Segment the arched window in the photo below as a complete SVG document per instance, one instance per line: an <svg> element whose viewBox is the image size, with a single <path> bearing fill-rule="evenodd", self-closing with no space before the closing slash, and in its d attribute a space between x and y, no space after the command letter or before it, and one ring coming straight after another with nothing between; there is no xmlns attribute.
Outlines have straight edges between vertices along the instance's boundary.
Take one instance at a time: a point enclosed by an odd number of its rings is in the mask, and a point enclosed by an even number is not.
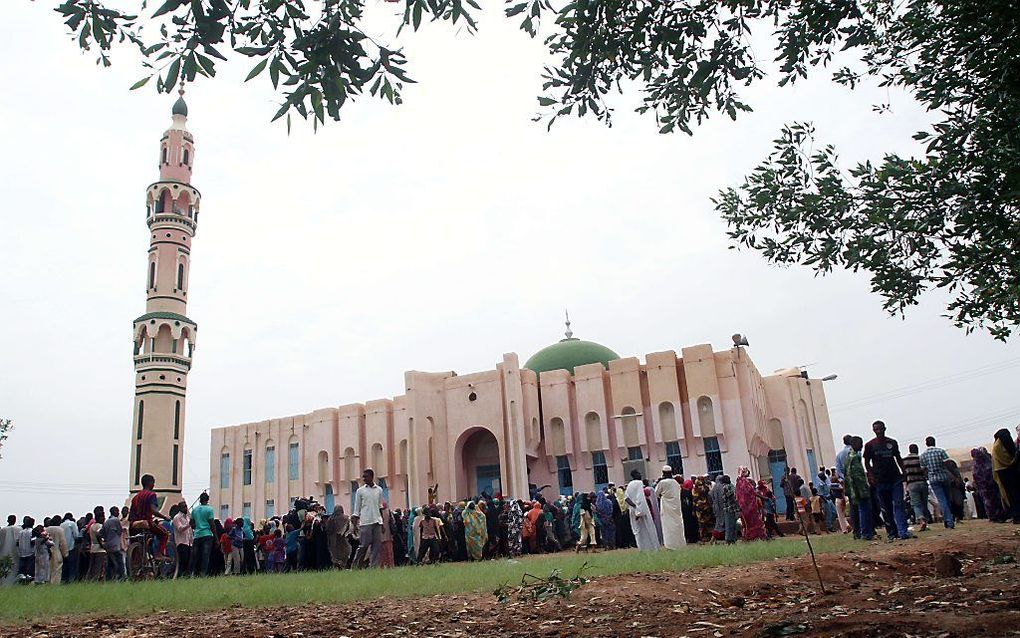
<svg viewBox="0 0 1020 638"><path fill-rule="evenodd" d="M328 454L324 449L318 453L318 482L323 483L329 482Z"/></svg>
<svg viewBox="0 0 1020 638"><path fill-rule="evenodd" d="M220 485L221 489L226 489L230 487L230 477L231 473L230 456L228 449L225 447L221 450L220 463Z"/></svg>
<svg viewBox="0 0 1020 638"><path fill-rule="evenodd" d="M627 406L623 408L621 413L622 417L622 426L625 446L629 448L640 446L640 439L638 429L638 421L634 407Z"/></svg>
<svg viewBox="0 0 1020 638"><path fill-rule="evenodd" d="M382 444L377 442L372 445L371 452L371 459L372 467L377 477L384 477L388 475L383 448Z"/></svg>
<svg viewBox="0 0 1020 638"><path fill-rule="evenodd" d="M165 145L164 147L163 145L162 150L161 162L164 164L168 163L168 149Z"/></svg>
<svg viewBox="0 0 1020 638"><path fill-rule="evenodd" d="M550 455L558 457L566 454L565 437L565 428L563 420L559 417L555 417L550 421L549 434L549 439L547 443L548 448L547 450Z"/></svg>
<svg viewBox="0 0 1020 638"><path fill-rule="evenodd" d="M782 423L779 419L773 418L768 421L766 429L767 435L767 441L771 450L783 450L785 447L785 439L782 427Z"/></svg>
<svg viewBox="0 0 1020 638"><path fill-rule="evenodd" d="M357 481L355 459L355 451L352 447L345 448L343 461L344 465L344 476L346 480L353 481Z"/></svg>
<svg viewBox="0 0 1020 638"><path fill-rule="evenodd" d="M243 449L243 485L247 486L252 484L253 464L253 454L250 448Z"/></svg>
<svg viewBox="0 0 1020 638"><path fill-rule="evenodd" d="M163 189L160 193L158 200L156 202L155 213L163 213L169 208L172 200L169 190Z"/></svg>
<svg viewBox="0 0 1020 638"><path fill-rule="evenodd" d="M144 401L140 399L138 405L137 428L137 433L136 438L141 440L143 431L144 405Z"/></svg>
<svg viewBox="0 0 1020 638"><path fill-rule="evenodd" d="M183 164L185 165L189 165L189 150L188 148L184 148L183 153Z"/></svg>
<svg viewBox="0 0 1020 638"><path fill-rule="evenodd" d="M408 441L407 439L402 439L399 444L398 473L402 475L407 475L408 473L409 458Z"/></svg>
<svg viewBox="0 0 1020 638"><path fill-rule="evenodd" d="M717 436L717 431L714 416L714 409L712 399L706 396L702 396L697 401L697 405L701 435L704 438L713 437Z"/></svg>
<svg viewBox="0 0 1020 638"><path fill-rule="evenodd" d="M180 439L180 422L181 404L179 400L175 401L174 424L174 439Z"/></svg>
<svg viewBox="0 0 1020 638"><path fill-rule="evenodd" d="M178 290L184 290L184 264L179 262L177 270L177 286Z"/></svg>
<svg viewBox="0 0 1020 638"><path fill-rule="evenodd" d="M675 409L671 402L661 402L658 409L660 429L663 440L670 441L676 440L681 437L678 436Z"/></svg>
<svg viewBox="0 0 1020 638"><path fill-rule="evenodd" d="M587 440L588 450L593 451L605 449L602 442L600 417L598 413L592 411L585 414L585 428Z"/></svg>
<svg viewBox="0 0 1020 638"><path fill-rule="evenodd" d="M155 289L156 264L154 260L150 262L149 272L148 289Z"/></svg>
<svg viewBox="0 0 1020 638"><path fill-rule="evenodd" d="M292 436L289 443L288 452L288 481L297 481L299 478L299 444L296 437Z"/></svg>
<svg viewBox="0 0 1020 638"><path fill-rule="evenodd" d="M275 482L275 469L276 464L275 451L275 446L272 441L266 443L265 454L265 483L270 484Z"/></svg>

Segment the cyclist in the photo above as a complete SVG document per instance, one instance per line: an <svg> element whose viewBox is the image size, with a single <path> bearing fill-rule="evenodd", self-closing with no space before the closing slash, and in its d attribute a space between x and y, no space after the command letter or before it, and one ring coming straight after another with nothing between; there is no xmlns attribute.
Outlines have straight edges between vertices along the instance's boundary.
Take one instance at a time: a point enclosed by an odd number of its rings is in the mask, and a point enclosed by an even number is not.
<svg viewBox="0 0 1020 638"><path fill-rule="evenodd" d="M148 530L158 539L157 560L167 561L171 560L167 555L167 546L169 535L166 529L156 522L154 517L168 522L169 518L159 511L157 496L153 489L155 485L155 478L149 474L144 474L141 479L143 489L132 498L129 516L131 533L142 530Z"/></svg>

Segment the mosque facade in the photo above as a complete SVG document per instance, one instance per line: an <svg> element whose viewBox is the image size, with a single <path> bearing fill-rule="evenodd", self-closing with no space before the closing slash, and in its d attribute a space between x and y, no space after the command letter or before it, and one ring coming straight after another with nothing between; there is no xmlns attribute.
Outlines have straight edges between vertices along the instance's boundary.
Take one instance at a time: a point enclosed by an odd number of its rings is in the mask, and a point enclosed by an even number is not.
<svg viewBox="0 0 1020 638"><path fill-rule="evenodd" d="M211 432L210 497L221 518L242 514L257 519L287 512L296 497L313 496L330 510L335 503L350 507L363 469L373 468L392 508L463 499L485 493L526 497L538 488L546 498L625 482L633 468L657 477L665 464L684 475L735 474L738 466L749 466L753 474L777 484L785 466L796 467L803 474L833 463L835 452L822 382L793 367L763 377L742 345L719 351L706 344L623 359L605 346L573 337L568 319L566 337L535 354L521 366L517 354L506 353L493 369L471 373L407 371L404 395L316 410L307 413L217 428Z"/></svg>

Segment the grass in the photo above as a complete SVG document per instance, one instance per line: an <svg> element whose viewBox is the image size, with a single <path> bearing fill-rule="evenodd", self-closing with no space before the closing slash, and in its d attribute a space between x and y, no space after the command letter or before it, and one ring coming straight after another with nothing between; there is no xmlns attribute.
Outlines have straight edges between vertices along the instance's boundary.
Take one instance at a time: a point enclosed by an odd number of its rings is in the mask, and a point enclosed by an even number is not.
<svg viewBox="0 0 1020 638"><path fill-rule="evenodd" d="M697 568L744 564L807 554L807 548L803 538L788 537L767 543L763 542L690 547L682 551L637 552L632 550L614 551L586 556L569 552L514 561L504 560L351 572L311 572L275 575L262 575L154 582L10 587L0 589L0 622L24 622L65 615L97 614L138 615L153 611L189 612L233 606L258 607L322 603L342 603L382 597L415 597L454 593L492 591L504 583L517 584L525 572L544 577L557 567L566 576L572 576L587 562L586 576L632 573L678 572ZM837 552L864 546L847 535L811 537L815 552Z"/></svg>

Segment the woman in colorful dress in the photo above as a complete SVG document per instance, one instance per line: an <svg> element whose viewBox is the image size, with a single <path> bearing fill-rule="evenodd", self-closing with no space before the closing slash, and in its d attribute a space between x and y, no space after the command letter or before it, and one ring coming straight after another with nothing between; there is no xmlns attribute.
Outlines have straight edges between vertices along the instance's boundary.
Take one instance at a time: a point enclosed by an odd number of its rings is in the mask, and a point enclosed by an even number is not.
<svg viewBox="0 0 1020 638"><path fill-rule="evenodd" d="M519 500L512 500L510 505L507 522L507 534L508 552L511 557L517 557L521 555L522 551L522 532L524 515Z"/></svg>
<svg viewBox="0 0 1020 638"><path fill-rule="evenodd" d="M465 537L467 550L469 557L473 560L481 560L483 557L484 550L488 542L488 534L486 517L482 512L478 510L474 502L469 502L466 509L463 514L463 518L465 529Z"/></svg>
<svg viewBox="0 0 1020 638"><path fill-rule="evenodd" d="M692 493L694 508L700 531L700 538L702 542L710 542L713 537L713 533L716 523L715 515L709 494L709 489L703 477L697 477L694 481Z"/></svg>
<svg viewBox="0 0 1020 638"><path fill-rule="evenodd" d="M738 476L735 486L735 495L740 511L741 518L743 522L742 537L744 541L765 540L767 536L760 501L754 483L751 479L749 468L742 466L738 468Z"/></svg>

